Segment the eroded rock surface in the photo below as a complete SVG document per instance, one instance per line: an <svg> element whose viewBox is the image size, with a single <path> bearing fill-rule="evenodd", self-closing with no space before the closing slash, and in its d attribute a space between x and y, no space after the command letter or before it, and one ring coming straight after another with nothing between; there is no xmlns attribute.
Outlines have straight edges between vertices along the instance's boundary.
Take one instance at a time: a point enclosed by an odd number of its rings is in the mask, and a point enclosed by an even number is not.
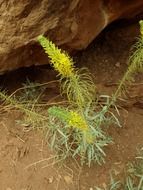
<svg viewBox="0 0 143 190"><path fill-rule="evenodd" d="M133 17L139 13L143 12L143 1L141 0L71 0L11 0L0 0L0 73L2 73L9 70L13 70L20 67L25 66L41 64L45 64L47 60L44 57L41 50L36 41L38 35L43 34L51 39L58 45L64 45L67 49L74 50L78 50L86 48L92 41L108 24L117 19L131 17Z"/></svg>

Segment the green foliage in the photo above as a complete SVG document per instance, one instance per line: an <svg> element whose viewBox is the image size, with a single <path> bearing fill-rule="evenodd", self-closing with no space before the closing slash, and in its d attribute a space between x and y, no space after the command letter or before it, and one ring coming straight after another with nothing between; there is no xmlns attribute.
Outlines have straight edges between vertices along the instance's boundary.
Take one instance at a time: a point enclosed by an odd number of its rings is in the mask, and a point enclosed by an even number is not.
<svg viewBox="0 0 143 190"><path fill-rule="evenodd" d="M40 83L32 82L31 82L28 78L24 84L23 82L23 86L24 87L20 88L20 92L19 95L16 95L16 99L20 102L32 102L36 100L37 101L39 100L41 96L44 92L45 88L45 86L41 86L41 84Z"/></svg>
<svg viewBox="0 0 143 190"><path fill-rule="evenodd" d="M114 179L111 175L110 183L106 186L102 188L96 187L94 188L97 190L121 190L121 182L119 181L114 180Z"/></svg>
<svg viewBox="0 0 143 190"><path fill-rule="evenodd" d="M71 110L60 107L52 107L48 109L49 117L49 128L50 126L49 135L50 133L48 142L49 141L51 148L55 150L59 155L62 159L64 159L68 157L79 158L82 164L85 163L89 166L91 165L91 162L96 162L100 164L104 162L105 153L103 149L107 145L112 142L111 138L102 130L99 123L104 122L105 123L110 119L105 117L101 122L101 118L97 116L99 115L97 114L95 115L93 110L92 116L90 116L86 113L88 112L86 109L82 116L74 110Z"/></svg>
<svg viewBox="0 0 143 190"><path fill-rule="evenodd" d="M126 174L126 178L123 182L119 181L116 182L111 176L111 181L109 185L107 187L103 188L96 187L96 190L143 190L143 149L141 149L141 150L138 157L136 158L135 162L129 164L127 170Z"/></svg>
<svg viewBox="0 0 143 190"><path fill-rule="evenodd" d="M141 35L134 47L131 55L129 61L129 65L128 69L124 75L115 93L113 94L112 99L106 98L107 100L105 104L102 108L97 105L98 101L96 101L95 86L92 78L90 73L85 69L76 69L73 61L65 52L59 49L51 42L43 36L39 36L38 40L44 49L50 59L52 67L59 73L61 85L61 94L66 94L69 102L70 107L66 109L67 108L61 107L53 107L49 108L48 112L49 116L49 125L50 129L49 134L49 142L52 149L59 153L60 157L64 158L68 157L79 158L81 161L81 163L86 163L90 166L92 161L96 162L100 164L104 161L105 153L103 148L112 142L107 133L105 133L104 126L108 126L115 123L120 127L120 123L114 113L110 111L110 107L114 105L116 109L115 103L118 97L119 96L126 91L127 87L133 82L134 76L138 71L142 71L143 67L143 39L142 35ZM115 189L119 188L118 183L110 184L110 189Z"/></svg>
<svg viewBox="0 0 143 190"><path fill-rule="evenodd" d="M128 170L127 177L125 182L125 186L124 189L127 190L143 190L143 150L142 148L138 154L138 158L137 156L136 159L134 163L130 163L128 166Z"/></svg>
<svg viewBox="0 0 143 190"><path fill-rule="evenodd" d="M134 75L138 72L143 72L143 28L143 21L140 21L140 30L141 34L134 46L133 46L130 57L129 58L129 65L127 70L120 82L118 87L116 91L113 95L113 99L112 102L115 102L119 95L120 96L122 94L126 94L126 91L127 89L134 80Z"/></svg>
<svg viewBox="0 0 143 190"><path fill-rule="evenodd" d="M36 99L33 99L33 103L31 104L27 103L29 102L23 104L23 101L25 97L21 97L22 101L19 100L19 96L17 99L14 93L10 95L9 95L4 91L0 91L0 98L3 102L4 111L9 111L13 109L20 110L24 115L24 123L27 124L31 124L32 126L40 128L42 124L43 127L43 123L47 123L48 119L48 117L44 115L44 111L42 110L39 111L39 109L37 110L35 110L35 105Z"/></svg>
<svg viewBox="0 0 143 190"><path fill-rule="evenodd" d="M85 107L88 103L94 101L96 97L95 86L93 82L90 74L86 68L82 68L82 69L77 70L75 74L71 77L66 79L67 80L62 81L61 90L62 94L66 94L69 101L73 105L80 108L81 109Z"/></svg>
<svg viewBox="0 0 143 190"><path fill-rule="evenodd" d="M59 73L61 84L61 94L66 94L69 102L70 107L66 109L67 108L61 107L55 107L49 108L48 112L49 116L50 136L49 141L52 146L51 147L59 153L61 157L66 157L70 156L75 157L79 157L82 163L85 162L90 166L91 162L94 161L98 162L99 164L104 161L105 152L104 151L104 146L107 146L111 141L107 134L103 128L115 123L119 126L121 125L115 115L110 111L110 107L115 105L117 99L133 81L134 74L139 71L141 71L143 67L142 62L142 46L143 43L142 36L136 44L132 54L129 60L129 66L127 71L123 77L116 91L113 95L111 100L107 99L106 105L101 108L97 105L95 90L95 86L92 79L91 74L85 69L76 69L73 61L65 52L59 49L51 42L43 36L39 36L38 40L44 49L50 59L51 63L55 70ZM70 121L72 124L71 126Z"/></svg>
<svg viewBox="0 0 143 190"><path fill-rule="evenodd" d="M101 127L107 126L106 127L113 123L117 123L117 119L114 114L109 112L106 116L108 106L106 105L99 111L95 110L96 103L94 101L96 98L95 89L95 85L89 72L86 68L79 69L75 69L73 61L68 55L57 48L54 44L41 35L38 39L50 59L51 63L55 70L59 73L61 85L61 94L66 94L69 102L69 108L59 107L52 107L48 109L49 118L49 122L48 124L50 129L48 133L48 141L52 149L56 151L62 159L69 157L79 158L82 164L85 163L89 166L91 165L91 162L96 162L100 164L104 162L104 158L106 155L103 149L107 145L112 142L110 137L108 135ZM109 103L109 100L106 102Z"/></svg>

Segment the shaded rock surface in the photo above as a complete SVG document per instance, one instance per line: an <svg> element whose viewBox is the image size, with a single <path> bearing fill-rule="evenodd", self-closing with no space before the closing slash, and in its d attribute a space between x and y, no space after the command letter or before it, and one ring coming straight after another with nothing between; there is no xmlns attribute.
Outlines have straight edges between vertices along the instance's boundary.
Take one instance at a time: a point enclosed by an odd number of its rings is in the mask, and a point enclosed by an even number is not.
<svg viewBox="0 0 143 190"><path fill-rule="evenodd" d="M62 46L69 50L80 50L86 48L105 27L110 23L115 20L122 18L130 18L142 12L143 12L143 0L120 0L116 1L112 0L35 0L21 0L23 1L15 0L0 0L0 73L2 73L9 70L13 70L20 67L25 66L44 64L48 62L46 58L36 41L38 35L43 34L48 37L52 40L58 45Z"/></svg>

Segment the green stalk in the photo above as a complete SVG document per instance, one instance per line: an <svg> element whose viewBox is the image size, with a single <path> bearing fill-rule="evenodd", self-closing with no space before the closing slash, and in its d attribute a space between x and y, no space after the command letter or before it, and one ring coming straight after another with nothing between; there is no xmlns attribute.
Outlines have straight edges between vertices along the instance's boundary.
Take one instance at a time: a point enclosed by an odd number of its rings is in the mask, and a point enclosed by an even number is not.
<svg viewBox="0 0 143 190"><path fill-rule="evenodd" d="M23 105L21 105L10 97L9 97L3 93L1 92L0 91L0 96L2 100L6 101L7 103L11 104L16 108L20 110L23 110L25 112L23 113L34 115L36 117L40 118L40 120L45 120L48 118L42 115L37 113L25 108Z"/></svg>

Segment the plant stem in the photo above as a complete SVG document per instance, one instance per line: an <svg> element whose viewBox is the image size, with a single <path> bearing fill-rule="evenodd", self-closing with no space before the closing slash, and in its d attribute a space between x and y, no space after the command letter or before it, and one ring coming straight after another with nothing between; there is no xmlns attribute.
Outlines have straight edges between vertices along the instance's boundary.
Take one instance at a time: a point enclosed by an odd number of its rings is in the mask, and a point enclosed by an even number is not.
<svg viewBox="0 0 143 190"><path fill-rule="evenodd" d="M40 120L46 120L47 118L47 117L37 113L25 108L24 106L19 104L19 103L15 101L10 97L6 96L4 93L0 92L0 95L1 99L6 100L6 102L8 102L14 106L16 108L22 110L27 114L30 114L35 116L36 117L40 118Z"/></svg>

